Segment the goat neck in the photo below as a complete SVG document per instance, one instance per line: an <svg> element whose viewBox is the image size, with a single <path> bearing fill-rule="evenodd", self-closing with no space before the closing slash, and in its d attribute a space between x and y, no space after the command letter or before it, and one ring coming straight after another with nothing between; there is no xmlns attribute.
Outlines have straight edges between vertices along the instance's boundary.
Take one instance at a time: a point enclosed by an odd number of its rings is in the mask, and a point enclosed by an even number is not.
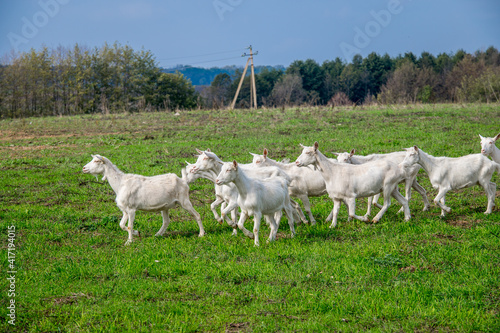
<svg viewBox="0 0 500 333"><path fill-rule="evenodd" d="M105 158L104 166L105 168L104 175L103 179L106 179L116 194L119 190L121 186L122 180L124 173L115 166L109 159Z"/></svg>
<svg viewBox="0 0 500 333"><path fill-rule="evenodd" d="M430 170L434 168L436 158L433 156L426 153L420 149L419 149L418 153L419 159L417 163L429 174Z"/></svg>

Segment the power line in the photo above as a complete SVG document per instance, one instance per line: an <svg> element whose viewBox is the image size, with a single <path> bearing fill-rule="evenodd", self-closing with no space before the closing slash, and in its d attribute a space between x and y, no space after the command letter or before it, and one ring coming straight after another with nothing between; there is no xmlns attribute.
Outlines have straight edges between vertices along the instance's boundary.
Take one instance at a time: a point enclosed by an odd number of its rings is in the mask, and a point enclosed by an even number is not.
<svg viewBox="0 0 500 333"><path fill-rule="evenodd" d="M201 64L203 63L216 62L225 60L229 60L234 59L241 58L241 56L237 56L237 57L224 58L220 59L204 61L188 64L191 65Z"/></svg>
<svg viewBox="0 0 500 333"><path fill-rule="evenodd" d="M221 54L227 53L230 53L238 51L242 51L241 47L240 49L231 50L225 51L215 52L203 54L196 55L192 55L179 57L161 58L157 60L173 60L184 59L202 57Z"/></svg>

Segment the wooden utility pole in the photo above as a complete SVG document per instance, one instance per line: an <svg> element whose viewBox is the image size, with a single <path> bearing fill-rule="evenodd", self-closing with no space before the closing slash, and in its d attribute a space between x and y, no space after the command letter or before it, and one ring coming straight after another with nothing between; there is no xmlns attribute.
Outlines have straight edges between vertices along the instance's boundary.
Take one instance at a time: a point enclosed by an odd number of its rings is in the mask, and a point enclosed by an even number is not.
<svg viewBox="0 0 500 333"><path fill-rule="evenodd" d="M234 109L236 102L238 96L244 79L248 68L249 62L251 65L251 73L250 94L251 98L250 101L250 108L257 108L257 98L256 89L255 76L254 69L253 56L258 54L258 51L254 54L252 51L252 47L251 45L248 47L250 54L243 53L242 57L248 56L248 58L241 78L230 109Z"/></svg>
<svg viewBox="0 0 500 333"><path fill-rule="evenodd" d="M251 108L258 108L257 107L257 99L256 86L254 68L253 55L252 51L252 47L250 45L249 50L250 54L249 59L251 62L251 90L251 98L253 95L253 107L251 102Z"/></svg>

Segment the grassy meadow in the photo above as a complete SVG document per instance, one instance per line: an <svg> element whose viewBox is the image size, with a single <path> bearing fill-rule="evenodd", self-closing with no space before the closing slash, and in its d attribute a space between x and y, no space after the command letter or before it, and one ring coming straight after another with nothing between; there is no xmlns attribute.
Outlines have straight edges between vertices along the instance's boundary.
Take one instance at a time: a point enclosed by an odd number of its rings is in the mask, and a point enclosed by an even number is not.
<svg viewBox="0 0 500 333"><path fill-rule="evenodd" d="M0 332L148 332L152 331L191 332L500 332L500 210L496 207L491 215L484 215L487 200L483 188L475 187L448 193L446 199L453 212L440 219L440 210L435 204L425 213L420 195L413 190L410 205L412 219L405 223L395 201L378 224L347 220L346 206L342 206L337 228L331 230L324 221L333 206L328 196L310 199L318 225L296 225L297 237L291 238L286 220L281 221L277 242L265 243L269 230L263 221L261 228L261 247L254 247L252 240L241 235L231 236L231 228L215 221L209 206L214 199L213 184L203 179L191 184L191 202L201 215L207 235L199 239L196 221L180 207L170 212L172 222L163 237L154 237L161 225L161 214L138 212L134 227L142 233L130 246L124 246L128 234L119 228L121 213L114 201L115 196L108 183L80 171L96 152L107 157L123 171L150 176L170 172L179 175L186 162L196 162L196 149L211 149L223 160L251 163L250 152L260 153L267 147L270 158L295 160L301 152L300 144L311 145L318 140L320 151L332 158L331 152L355 149L359 155L397 151L415 145L431 155L456 157L480 152L479 135L493 136L500 132L500 104L335 108L304 108L166 113L118 114L0 120L0 227L1 265ZM422 169L418 179L432 201L436 193ZM366 210L366 200L358 200L357 212ZM500 194L500 176L495 172L493 179Z"/></svg>

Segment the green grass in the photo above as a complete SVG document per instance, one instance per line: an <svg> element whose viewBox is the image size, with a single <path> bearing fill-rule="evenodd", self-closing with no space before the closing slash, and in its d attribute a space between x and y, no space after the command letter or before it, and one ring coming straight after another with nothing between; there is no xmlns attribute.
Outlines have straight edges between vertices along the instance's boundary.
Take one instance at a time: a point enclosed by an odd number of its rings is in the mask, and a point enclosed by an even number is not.
<svg viewBox="0 0 500 333"><path fill-rule="evenodd" d="M356 149L359 154L390 152L415 145L432 155L453 157L480 152L479 135L492 136L499 132L500 105L440 105L357 108L292 108L284 110L189 111L176 116L171 113L123 114L0 121L0 221L3 277L10 270L7 255L8 227L15 226L15 297L8 297L9 283L5 277L0 280L0 331L137 332L162 331L183 332L275 332L279 331L406 332L500 332L500 212L498 208L486 217L486 196L482 188L476 187L448 193L447 203L453 211L443 219L434 204L428 212L422 212L423 202L415 191L410 204L412 219L407 223L396 213L399 208L395 202L377 225L347 220L346 208L342 205L338 227L330 230L324 221L332 206L328 197L312 198L313 212L319 223L315 226L297 225L297 236L291 240L286 220L282 221L276 242L254 247L252 240L241 235L232 238L230 228L215 221L208 205L214 200L213 184L202 179L191 185L191 200L202 218L207 235L199 239L197 225L190 215L180 208L171 211L172 222L163 238L154 237L161 224L160 214L138 212L135 225L143 236L129 246L123 246L128 235L117 226L121 217L110 185L80 171L95 152L107 157L125 172L149 175L171 172L179 174L186 161L194 163L197 149L209 148L224 160L251 161L250 152L259 153L266 147L271 158L295 160L301 150L299 143L310 146L317 140L323 153ZM7 307L12 298L16 303L16 326L8 324ZM418 179L432 200L436 194L422 170ZM269 229L263 223L260 239L266 239ZM366 209L366 200L359 200L357 211ZM499 175L495 174L492 181L499 183Z"/></svg>

